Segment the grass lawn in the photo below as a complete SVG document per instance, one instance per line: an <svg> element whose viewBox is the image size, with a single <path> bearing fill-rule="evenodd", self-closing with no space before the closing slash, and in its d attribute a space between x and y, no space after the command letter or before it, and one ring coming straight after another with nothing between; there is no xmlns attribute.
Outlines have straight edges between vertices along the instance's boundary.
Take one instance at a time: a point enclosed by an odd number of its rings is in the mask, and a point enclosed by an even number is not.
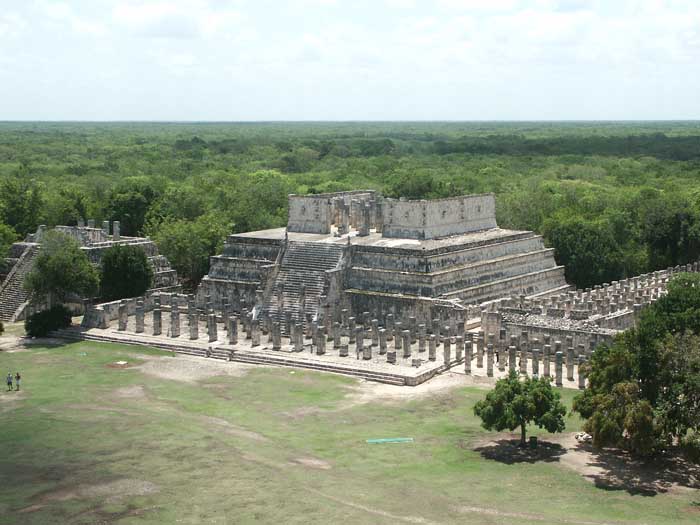
<svg viewBox="0 0 700 525"><path fill-rule="evenodd" d="M21 393L0 391L0 521L4 524L87 523L254 523L519 523L700 523L700 494L692 489L640 494L632 490L600 488L553 457L539 461L512 462L489 459L474 449L491 435L481 428L471 409L486 390L474 387L443 391L412 400L382 400L360 404L350 402L360 386L354 378L281 368L247 368L240 376L210 376L195 382L155 377L138 368L109 366L120 359L136 365L161 354L157 361L177 360L158 350L84 342L51 347L35 346L20 352L0 352L0 375L19 369L25 381ZM415 443L367 445L366 438L413 437ZM566 432L577 430L581 421L569 416ZM566 391L563 397L569 407L575 392Z"/></svg>

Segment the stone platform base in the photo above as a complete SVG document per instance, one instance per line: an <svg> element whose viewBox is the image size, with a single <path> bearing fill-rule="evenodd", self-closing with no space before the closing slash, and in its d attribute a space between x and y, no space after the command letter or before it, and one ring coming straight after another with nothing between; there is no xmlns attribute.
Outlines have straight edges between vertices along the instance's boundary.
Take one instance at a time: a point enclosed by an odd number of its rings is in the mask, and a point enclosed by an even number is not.
<svg viewBox="0 0 700 525"><path fill-rule="evenodd" d="M320 356L312 353L310 345L306 345L303 352L293 352L290 345L283 345L279 351L273 351L271 343L265 343L252 348L250 340L241 339L236 346L229 345L222 341L208 342L204 339L191 340L185 335L176 338L108 329L87 329L76 326L54 332L51 336L72 340L86 340L154 347L179 353L215 359L255 364L301 368L337 373L394 385L416 386L445 371L462 364L464 360L452 360L448 365L441 361L428 361L427 352L419 353L413 352L412 357L407 359L397 356L397 364L386 363L386 355L378 355L378 348L374 350L372 359L365 360L353 354L342 358L329 344L326 354ZM413 366L413 359L420 359L420 366Z"/></svg>

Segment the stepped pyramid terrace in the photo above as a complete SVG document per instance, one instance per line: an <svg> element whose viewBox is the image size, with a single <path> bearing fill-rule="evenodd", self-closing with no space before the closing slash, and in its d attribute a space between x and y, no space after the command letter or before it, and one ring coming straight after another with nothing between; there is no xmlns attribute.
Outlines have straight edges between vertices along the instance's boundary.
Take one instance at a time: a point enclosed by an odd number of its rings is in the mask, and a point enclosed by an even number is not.
<svg viewBox="0 0 700 525"><path fill-rule="evenodd" d="M290 195L287 227L228 236L223 253L211 258L211 268L194 295L157 291L138 298L93 305L85 313L81 325L54 333L60 337L146 345L213 359L329 371L397 385L417 385L444 371L455 371L492 380L513 370L551 377L559 387L584 388L586 377L578 369L600 345L634 324L642 308L665 294L667 283L677 271L698 271L698 264L677 267L584 290L573 290L564 280L564 269L556 264L552 250L545 247L541 237L531 232L501 229L496 225L494 195L487 194L428 201L391 200L369 190L308 196Z"/></svg>
<svg viewBox="0 0 700 525"><path fill-rule="evenodd" d="M180 288L176 272L172 269L168 260L158 253L156 245L149 238L120 236L120 221L104 221L101 228L96 228L93 220L89 220L86 226L82 220L77 226L55 226L55 230L65 234L76 240L92 264L99 266L103 251L117 244L139 246L144 250L154 270L153 291L180 291ZM9 256L6 260L5 273L0 275L0 321L15 321L24 319L29 303L28 293L23 288L24 277L31 271L40 248L43 237L47 231L46 226L39 226L36 233L28 235L25 241L15 243L11 246ZM76 298L75 308L82 310L82 298Z"/></svg>

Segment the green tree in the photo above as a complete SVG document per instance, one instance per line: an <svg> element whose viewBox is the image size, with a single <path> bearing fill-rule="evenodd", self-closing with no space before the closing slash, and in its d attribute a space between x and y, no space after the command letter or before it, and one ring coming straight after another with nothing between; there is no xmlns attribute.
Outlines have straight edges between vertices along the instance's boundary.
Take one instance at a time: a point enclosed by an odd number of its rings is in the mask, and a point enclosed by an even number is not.
<svg viewBox="0 0 700 525"><path fill-rule="evenodd" d="M598 347L588 366L588 386L574 401L573 409L586 419L584 427L593 437L594 445L623 447L638 455L650 455L675 442L682 442L686 436L696 434L700 429L700 328L700 274L679 274L669 283L666 295L644 309L636 327L618 336L611 346Z"/></svg>
<svg viewBox="0 0 700 525"><path fill-rule="evenodd" d="M13 227L21 236L25 236L29 233L33 233L41 222L43 206L45 202L42 186L35 179L31 178L26 168L21 168L17 175L5 178L0 184L0 221Z"/></svg>
<svg viewBox="0 0 700 525"><path fill-rule="evenodd" d="M555 256L558 263L565 266L566 277L568 281L574 284L579 288L585 288L605 282L609 282L623 277L624 271L622 254L614 237L605 223L589 221L579 217L564 218L559 215L546 221L544 227L544 234L547 241L555 250Z"/></svg>
<svg viewBox="0 0 700 525"><path fill-rule="evenodd" d="M125 298L142 296L152 285L153 279L153 269L144 251L141 247L129 245L117 245L108 249L103 253L101 261L101 296L107 300L113 300Z"/></svg>
<svg viewBox="0 0 700 525"><path fill-rule="evenodd" d="M166 256L179 275L185 282L186 289L194 290L199 282L209 269L209 258L220 250L226 235L231 232L231 227L223 222L222 219L210 214L201 217L194 221L180 220L166 221L153 228L152 235L157 244L161 253Z"/></svg>
<svg viewBox="0 0 700 525"><path fill-rule="evenodd" d="M48 231L42 241L41 247L33 268L25 278L24 286L32 294L39 297L47 297L49 304L65 302L70 295L89 296L93 295L98 291L99 279L97 271L90 263L86 255L80 248L76 241L64 234L54 231Z"/></svg>
<svg viewBox="0 0 700 525"><path fill-rule="evenodd" d="M10 246L17 240L17 235L13 228L7 225L0 223L0 262L6 257L9 251Z"/></svg>
<svg viewBox="0 0 700 525"><path fill-rule="evenodd" d="M534 424L551 432L562 432L565 427L564 417L566 410L560 400L560 395L552 386L550 381L546 378L526 378L521 380L515 372L511 371L507 377L497 381L494 389L486 395L485 399L477 402L474 408L474 414L482 419L482 426L487 429L500 431L506 429L513 431L520 426L521 432L521 446L526 444L526 429L529 424Z"/></svg>

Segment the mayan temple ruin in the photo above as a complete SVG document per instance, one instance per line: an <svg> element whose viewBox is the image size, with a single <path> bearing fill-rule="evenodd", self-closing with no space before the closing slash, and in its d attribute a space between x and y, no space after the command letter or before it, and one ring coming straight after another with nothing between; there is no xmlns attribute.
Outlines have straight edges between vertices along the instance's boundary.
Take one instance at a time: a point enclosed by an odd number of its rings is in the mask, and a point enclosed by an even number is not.
<svg viewBox="0 0 700 525"><path fill-rule="evenodd" d="M99 266L103 251L117 244L138 246L144 250L153 268L154 281L152 291L172 292L180 290L177 274L165 257L159 254L155 243L147 238L121 236L120 231L120 221L104 221L99 229L92 220L88 220L87 224L80 220L78 226L56 226L54 230L67 235L75 240L93 265ZM39 251L43 237L47 231L46 226L39 226L36 233L28 235L25 241L14 243L10 249L10 253L5 266L6 274L0 274L0 321L15 321L24 319L29 302L29 296L23 286L24 278L33 268L35 258Z"/></svg>
<svg viewBox="0 0 700 525"><path fill-rule="evenodd" d="M193 296L157 289L141 297L89 306L80 326L60 331L58 336L156 346L177 352L231 361L299 367L336 372L397 385L416 385L458 365L467 374L502 377L509 369L552 377L558 387L583 388L586 376L578 370L599 344L610 341L614 335L634 325L642 307L662 296L674 272L699 270L697 263L581 290L574 290L564 280L564 268L556 264L553 253L534 232L500 229L495 220L495 197L491 194L418 201L387 199L372 190L302 196L290 195L287 227L229 235L222 254L212 257L210 270Z"/></svg>

